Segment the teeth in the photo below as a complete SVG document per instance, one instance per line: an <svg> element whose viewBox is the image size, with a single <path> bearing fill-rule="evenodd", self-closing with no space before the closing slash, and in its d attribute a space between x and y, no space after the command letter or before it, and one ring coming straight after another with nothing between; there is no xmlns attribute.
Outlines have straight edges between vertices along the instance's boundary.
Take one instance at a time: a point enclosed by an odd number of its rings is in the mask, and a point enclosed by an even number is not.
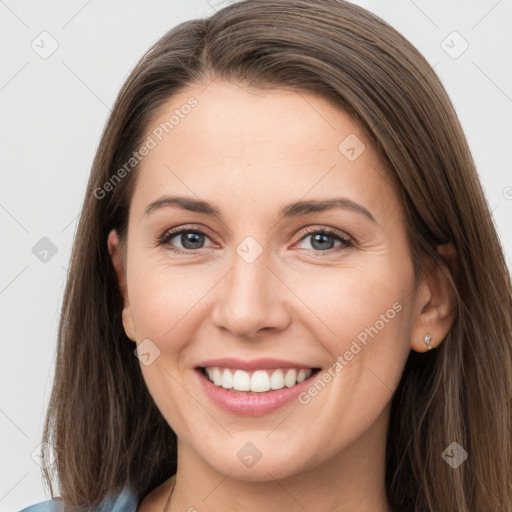
<svg viewBox="0 0 512 512"><path fill-rule="evenodd" d="M236 390L243 391L250 391L252 382L251 377L247 372L239 370L234 372L233 381L233 386Z"/></svg>
<svg viewBox="0 0 512 512"><path fill-rule="evenodd" d="M259 370L254 372L251 378L251 391L256 392L265 392L270 390L270 379L268 373L264 370ZM238 370L235 374L243 371ZM234 386L233 387L234 389L238 389ZM243 372L247 375L247 372Z"/></svg>
<svg viewBox="0 0 512 512"><path fill-rule="evenodd" d="M288 370L284 378L284 383L287 387L291 387L296 384L296 380L297 372L295 369L292 369Z"/></svg>
<svg viewBox="0 0 512 512"><path fill-rule="evenodd" d="M233 370L225 368L213 367L205 368L208 377L216 386L239 391L266 392L270 390L277 390L286 387L290 387L302 382L312 374L312 369L292 369L256 370L252 374L243 370Z"/></svg>
<svg viewBox="0 0 512 512"><path fill-rule="evenodd" d="M228 369L224 369L223 373L222 374L222 380L221 384L223 388L228 389L232 388L233 386L233 375Z"/></svg>
<svg viewBox="0 0 512 512"><path fill-rule="evenodd" d="M307 375L307 370L305 369L300 369L297 375L297 382L300 383L304 381L309 375Z"/></svg>
<svg viewBox="0 0 512 512"><path fill-rule="evenodd" d="M274 371L271 376L270 379L270 387L273 391L274 390L282 389L285 385L284 379L282 371Z"/></svg>

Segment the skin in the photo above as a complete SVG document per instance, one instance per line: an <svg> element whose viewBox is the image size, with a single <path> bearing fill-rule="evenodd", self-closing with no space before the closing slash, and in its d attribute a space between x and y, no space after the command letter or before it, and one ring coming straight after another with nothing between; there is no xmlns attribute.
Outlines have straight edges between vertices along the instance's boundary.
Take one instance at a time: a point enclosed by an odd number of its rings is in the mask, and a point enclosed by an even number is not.
<svg viewBox="0 0 512 512"><path fill-rule="evenodd" d="M169 99L148 130L148 134L193 95L199 104L144 158L131 202L126 252L121 251L115 229L109 235L108 246L125 301L122 323L129 338L138 344L148 338L160 349L160 356L141 370L151 395L178 438L177 482L169 510L227 511L325 511L354 512L390 510L385 493L385 442L391 401L410 350L425 352L424 335L431 334L433 348L445 337L453 321L453 297L444 274L432 267L425 280L415 283L403 209L376 151L362 129L350 116L319 95L284 90L259 91L216 79L211 83L191 86ZM255 418L242 417L220 410L203 392L193 368L203 359L228 356L252 359L263 356L287 359L326 369L348 350L358 334L374 324L396 302L403 307L306 406L295 401L274 412ZM343 196L369 209L376 223L354 209L337 209L278 220L279 208L293 201L330 198ZM212 202L222 211L222 220L170 206L145 215L148 204L168 193ZM171 242L188 254L176 254L157 242L166 232L182 226L200 228L205 234L197 249L178 234ZM321 248L303 229L329 226L355 241L353 247L347 248L330 236ZM143 499L140 511L163 511L173 481L172 477ZM337 147L351 133L366 145L361 155L351 162ZM249 235L259 243L263 252L250 264L237 254L236 248ZM249 441L263 454L251 468L243 465L236 454Z"/></svg>

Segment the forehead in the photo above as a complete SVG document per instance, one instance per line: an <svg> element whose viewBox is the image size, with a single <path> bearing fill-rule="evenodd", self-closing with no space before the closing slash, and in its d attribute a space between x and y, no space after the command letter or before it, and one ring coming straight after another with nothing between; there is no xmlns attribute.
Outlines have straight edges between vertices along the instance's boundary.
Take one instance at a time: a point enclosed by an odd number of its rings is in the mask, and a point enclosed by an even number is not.
<svg viewBox="0 0 512 512"><path fill-rule="evenodd" d="M229 82L216 80L207 85L190 86L164 103L148 130L167 127L167 132L161 135L171 145L179 145L185 151L192 149L200 143L202 148L216 150L229 149L229 156L239 158L243 155L264 158L257 145L261 144L279 151L284 155L301 157L313 152L337 152L339 143L348 135L355 135L362 141L366 136L360 126L344 111L322 96L305 91L299 92L286 89L261 90L245 87ZM187 105L193 97L196 103L195 107L188 109ZM168 126L170 118L174 117L172 129ZM189 112L180 115L180 110Z"/></svg>
<svg viewBox="0 0 512 512"><path fill-rule="evenodd" d="M159 195L179 192L206 198L215 194L219 201L225 200L225 205L247 200L258 201L264 204L275 200L280 204L307 196L324 197L349 194L355 200L381 203L373 208L393 208L394 193L383 165L365 132L350 116L327 99L315 94L284 89L262 90L244 88L233 83L216 80L208 85L194 85L186 88L164 103L147 128L146 134L155 144L140 165L134 202L139 209Z"/></svg>

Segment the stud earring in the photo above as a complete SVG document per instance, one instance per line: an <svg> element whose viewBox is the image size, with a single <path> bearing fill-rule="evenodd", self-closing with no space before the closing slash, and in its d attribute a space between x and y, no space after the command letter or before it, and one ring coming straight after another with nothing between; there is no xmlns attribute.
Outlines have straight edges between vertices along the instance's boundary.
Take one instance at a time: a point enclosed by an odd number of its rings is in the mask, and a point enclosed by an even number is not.
<svg viewBox="0 0 512 512"><path fill-rule="evenodd" d="M433 348L430 343L431 343L432 339L431 335L429 334L427 334L424 338L424 342L427 344L428 348L427 350L431 350Z"/></svg>

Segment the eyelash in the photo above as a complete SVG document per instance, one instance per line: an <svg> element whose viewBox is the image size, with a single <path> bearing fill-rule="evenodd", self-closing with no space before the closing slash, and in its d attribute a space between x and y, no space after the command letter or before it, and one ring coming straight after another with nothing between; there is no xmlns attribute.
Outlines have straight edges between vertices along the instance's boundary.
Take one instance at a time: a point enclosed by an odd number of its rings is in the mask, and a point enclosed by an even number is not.
<svg viewBox="0 0 512 512"><path fill-rule="evenodd" d="M335 249L330 249L325 251L321 251L312 249L313 252L322 254L323 253L330 254L348 249L355 245L351 239L341 236L340 232L331 228L324 227L326 228L307 228L305 234L299 239L301 241L311 235L316 234L326 235L334 238L342 243L342 246ZM165 233L159 240L157 246L167 246L167 249L178 254L191 254L205 248L184 250L176 247L168 243L175 237L183 233L193 233L205 236L209 238L205 232L197 228L185 228L187 227Z"/></svg>

